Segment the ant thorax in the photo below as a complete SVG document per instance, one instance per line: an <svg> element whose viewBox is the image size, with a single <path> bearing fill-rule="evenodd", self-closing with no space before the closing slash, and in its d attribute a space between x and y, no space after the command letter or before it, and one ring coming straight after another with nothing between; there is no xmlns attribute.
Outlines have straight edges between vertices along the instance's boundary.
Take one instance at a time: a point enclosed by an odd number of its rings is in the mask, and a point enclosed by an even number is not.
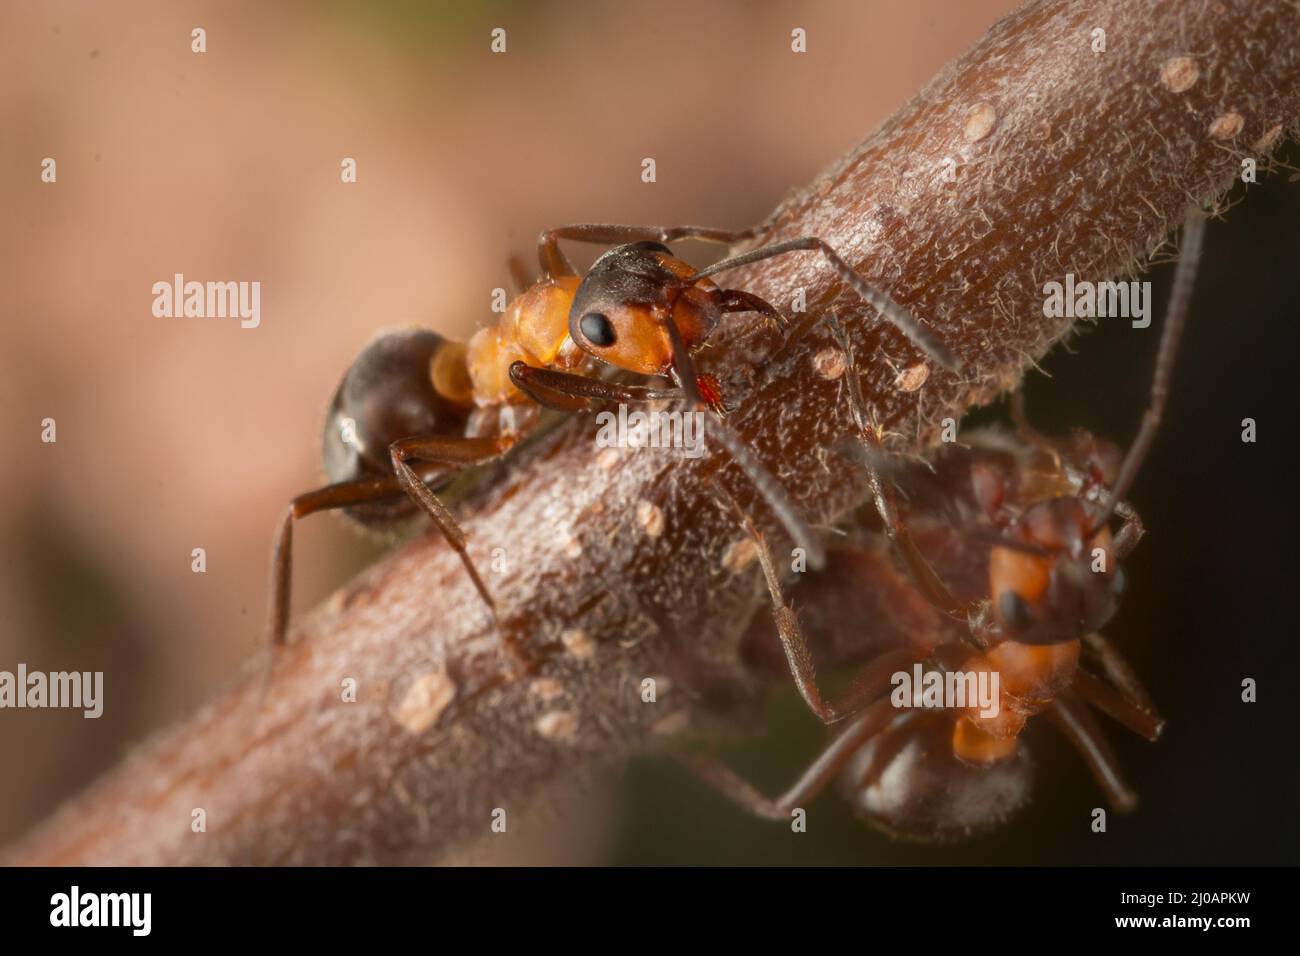
<svg viewBox="0 0 1300 956"><path fill-rule="evenodd" d="M529 404L531 400L510 380L509 369L517 361L540 367L561 369L567 371L580 370L587 356L571 341L568 331L570 311L580 280L573 276L545 279L535 284L509 303L500 321L475 333L466 345L465 362L475 404L480 407Z"/></svg>

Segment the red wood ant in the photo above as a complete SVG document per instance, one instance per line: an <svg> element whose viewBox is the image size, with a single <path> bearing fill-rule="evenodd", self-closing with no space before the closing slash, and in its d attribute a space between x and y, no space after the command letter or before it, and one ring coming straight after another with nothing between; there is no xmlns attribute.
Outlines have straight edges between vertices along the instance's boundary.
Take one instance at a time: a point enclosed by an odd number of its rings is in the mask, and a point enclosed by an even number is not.
<svg viewBox="0 0 1300 956"><path fill-rule="evenodd" d="M498 324L482 329L464 346L423 328L387 334L366 347L339 384L325 424L324 463L331 484L293 498L281 521L274 546L270 611L272 644L284 643L290 606L293 525L296 518L336 508L366 526L384 526L424 511L459 555L481 598L496 619L494 602L467 549L466 536L438 495L458 471L500 457L535 428L541 407L572 413L605 401L631 403L684 398L692 408L714 410L710 430L746 474L796 543L818 564L822 551L779 484L720 417L725 405L716 380L695 372L692 354L703 346L726 312L755 312L783 328L787 322L776 308L752 293L718 287L711 277L729 269L802 250L819 252L842 281L937 362L955 369L954 355L902 307L870 286L823 240L809 236L740 253L698 271L674 255L665 243L691 239L730 244L753 237L753 231L736 232L691 226L653 227L587 224L552 229L541 234L538 247L542 278L512 301ZM560 249L560 239L612 246L580 277ZM592 377L597 362L639 375L670 377L676 388L629 385Z"/></svg>
<svg viewBox="0 0 1300 956"><path fill-rule="evenodd" d="M1156 434L1167 398L1174 354L1183 328L1203 239L1204 218L1189 214L1156 362L1150 400L1138 436L1122 460L1116 447L1078 429L1067 442L1045 438L1027 424L1019 395L1011 401L1018 436L978 437L967 446L945 447L936 457L927 484L945 500L939 508L939 535L975 536L986 544L970 595L951 592L903 521L881 473L893 467L879 453L879 435L867 422L849 344L832 316L830 322L846 351L846 378L860 445L855 456L866 462L880 520L919 591L948 620L948 635L933 643L895 648L883 653L860 673L843 702L826 702L817 686L810 649L782 589L771 553L751 523L745 523L757 543L780 642L796 686L811 710L825 723L852 719L787 793L771 801L710 755L694 754L687 761L707 782L760 816L784 820L837 778L856 809L887 832L921 838L946 838L996 825L1028 797L1029 765L1020 737L1029 718L1043 712L1075 746L1115 810L1128 812L1137 806L1088 704L1153 742L1164 727L1146 692L1118 651L1098 632L1115 612L1125 579L1116 562L1126 556L1144 533L1139 517L1124 499ZM886 694L892 673L918 660L941 673L995 673L1001 678L997 714L987 716L976 707L900 711ZM1124 523L1113 537L1108 526L1113 513ZM1100 674L1079 665L1085 652ZM871 580L858 580L853 587L871 588ZM925 521L926 509L910 514Z"/></svg>

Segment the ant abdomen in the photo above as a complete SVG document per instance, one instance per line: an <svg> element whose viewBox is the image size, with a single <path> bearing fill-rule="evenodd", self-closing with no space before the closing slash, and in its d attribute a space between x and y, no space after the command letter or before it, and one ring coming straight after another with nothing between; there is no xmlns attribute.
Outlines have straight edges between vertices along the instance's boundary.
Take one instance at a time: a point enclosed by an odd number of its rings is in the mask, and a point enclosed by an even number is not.
<svg viewBox="0 0 1300 956"><path fill-rule="evenodd" d="M1032 784L1032 767L1028 752L1018 739L1009 755L991 763L970 763L953 754L953 718L945 713L919 711L906 715L882 732L873 736L852 756L840 780L841 790L856 812L874 826L895 837L923 841L944 841L968 837L997 827L1027 802Z"/></svg>
<svg viewBox="0 0 1300 956"><path fill-rule="evenodd" d="M414 435L463 434L468 408L458 400L461 388L468 403L468 380L464 373L463 348L430 330L413 328L385 334L370 343L351 365L337 389L326 418L323 437L324 469L332 483L394 474L389 449L394 442ZM384 525L414 514L415 506L408 496L398 495L387 499L368 502L343 509L350 517L365 525Z"/></svg>

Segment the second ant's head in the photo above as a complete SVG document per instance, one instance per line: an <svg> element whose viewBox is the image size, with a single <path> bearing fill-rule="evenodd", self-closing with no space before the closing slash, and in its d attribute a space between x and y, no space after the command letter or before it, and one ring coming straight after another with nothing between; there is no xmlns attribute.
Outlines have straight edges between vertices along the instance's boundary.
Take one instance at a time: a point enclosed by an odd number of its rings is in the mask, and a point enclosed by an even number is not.
<svg viewBox="0 0 1300 956"><path fill-rule="evenodd" d="M1074 496L1047 499L1030 506L1008 530L1008 543L994 546L990 552L989 579L993 610L1005 640L1028 644L1050 644L1073 640L1102 627L1114 613L1124 586L1124 572L1116 565L1109 529L1094 531L1099 511L1098 507Z"/></svg>
<svg viewBox="0 0 1300 956"><path fill-rule="evenodd" d="M664 375L673 370L673 349L664 321L671 316L687 349L694 350L708 337L720 318L716 286L707 279L692 284L693 267L676 257L661 243L647 241L622 245L609 250L594 263L578 287L568 318L569 334L575 344L595 358L622 369L646 375Z"/></svg>

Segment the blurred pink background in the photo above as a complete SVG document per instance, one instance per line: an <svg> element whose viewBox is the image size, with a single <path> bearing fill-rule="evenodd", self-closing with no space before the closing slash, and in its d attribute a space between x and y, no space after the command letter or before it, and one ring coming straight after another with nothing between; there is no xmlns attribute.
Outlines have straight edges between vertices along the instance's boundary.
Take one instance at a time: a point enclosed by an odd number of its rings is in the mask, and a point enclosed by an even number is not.
<svg viewBox="0 0 1300 956"><path fill-rule="evenodd" d="M490 319L490 290L508 285L507 254L529 255L540 228L582 220L747 226L857 142L1014 4L1006 0L818 3L499 4L6 3L0 13L1 208L4 212L0 420L8 440L8 465L0 473L0 668L105 670L105 716L96 722L67 711L0 711L0 844L10 840L120 757L134 740L184 714L230 679L263 639L270 535L288 497L319 483L318 444L324 407L351 358L378 329L421 322L458 338ZM332 516L299 525L295 608L308 608L381 550ZM241 330L237 320L154 318L151 286L179 271L189 279L262 282L261 327ZM490 29L507 29L507 54L489 52ZM342 158L357 159L359 182L340 183ZM807 29L808 53L790 52L792 28ZM57 444L40 442L40 421L57 419ZM57 184L40 182L42 158L57 160ZM656 159L658 182L640 182L642 158ZM191 53L191 29L206 29L207 53ZM207 573L191 572L191 549L206 548Z"/></svg>

